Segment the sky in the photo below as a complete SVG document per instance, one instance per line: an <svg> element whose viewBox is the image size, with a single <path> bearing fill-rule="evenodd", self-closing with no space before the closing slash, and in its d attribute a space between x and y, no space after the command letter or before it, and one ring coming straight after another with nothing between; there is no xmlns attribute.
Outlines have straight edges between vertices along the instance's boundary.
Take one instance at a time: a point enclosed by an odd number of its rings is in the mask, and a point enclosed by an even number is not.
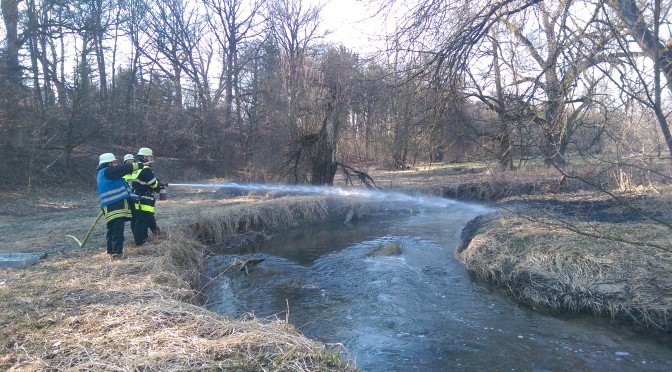
<svg viewBox="0 0 672 372"><path fill-rule="evenodd" d="M367 5L368 1L364 0L311 0L308 2L315 3L321 2L325 5L322 14L323 23L325 28L334 32L327 37L327 41L338 42L353 50L364 54L374 52L384 46L380 40L380 35L384 28L382 20L371 19L371 16L375 14L376 9L374 5Z"/></svg>

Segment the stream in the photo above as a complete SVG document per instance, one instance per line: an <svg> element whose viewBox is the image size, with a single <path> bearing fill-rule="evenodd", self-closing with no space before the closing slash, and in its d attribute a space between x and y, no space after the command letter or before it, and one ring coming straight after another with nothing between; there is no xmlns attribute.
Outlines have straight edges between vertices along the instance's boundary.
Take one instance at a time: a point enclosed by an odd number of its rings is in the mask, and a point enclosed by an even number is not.
<svg viewBox="0 0 672 372"><path fill-rule="evenodd" d="M484 206L452 202L434 207L425 204L419 208L409 208L409 213L395 213L349 224L342 222L303 227L279 233L262 242L237 249L229 254L211 257L206 263L205 275L210 282L205 289L208 309L236 318L252 315L258 318L286 319L305 335L326 343L341 344L362 371L450 371L454 370L541 371L672 371L672 348L637 334L628 327L611 324L608 320L576 315L552 316L537 312L508 298L505 291L472 280L461 263L453 255L462 229L468 221L488 211ZM236 260L245 260L251 258L265 259L247 274L241 271L220 274ZM369 255L372 250L391 244L403 247L401 255Z"/></svg>

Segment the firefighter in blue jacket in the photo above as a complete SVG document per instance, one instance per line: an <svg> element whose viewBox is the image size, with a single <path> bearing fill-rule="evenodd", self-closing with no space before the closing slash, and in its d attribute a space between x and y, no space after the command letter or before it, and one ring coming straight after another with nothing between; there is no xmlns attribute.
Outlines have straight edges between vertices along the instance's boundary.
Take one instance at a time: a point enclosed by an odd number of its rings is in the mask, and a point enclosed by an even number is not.
<svg viewBox="0 0 672 372"><path fill-rule="evenodd" d="M134 172L132 176L132 180L133 190L139 199L135 206L137 211L133 233L136 246L144 244L148 238L148 228L156 236L160 231L157 225L155 217L155 204L156 200L154 193L160 193L161 185L155 176L150 166L153 160L153 151L149 148L144 147L139 149L136 159L143 164L140 169Z"/></svg>
<svg viewBox="0 0 672 372"><path fill-rule="evenodd" d="M118 164L116 157L111 153L105 153L99 156L99 161L97 179L97 188L99 196L99 203L105 216L107 225L107 253L114 259L122 258L123 253L124 233L124 225L125 221L131 219L131 210L132 206L131 191L128 185L122 177L130 173L151 163Z"/></svg>

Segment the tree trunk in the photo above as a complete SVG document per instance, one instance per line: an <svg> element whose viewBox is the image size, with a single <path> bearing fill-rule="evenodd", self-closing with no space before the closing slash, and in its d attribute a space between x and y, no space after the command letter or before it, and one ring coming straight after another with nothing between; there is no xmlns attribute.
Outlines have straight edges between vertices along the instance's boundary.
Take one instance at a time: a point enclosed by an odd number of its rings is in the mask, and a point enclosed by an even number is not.
<svg viewBox="0 0 672 372"><path fill-rule="evenodd" d="M330 101L327 106L327 114L320 132L317 143L314 146L314 152L312 160L311 183L315 185L333 185L334 178L337 170L337 164L335 160L336 150L340 125L340 112L343 104L342 89L339 83L335 83L331 90L331 94Z"/></svg>
<svg viewBox="0 0 672 372"><path fill-rule="evenodd" d="M508 126L508 120L505 114L504 91L503 92L501 71L499 63L499 45L496 32L493 30L492 40L493 54L493 60L495 76L495 85L497 97L497 112L500 122L499 134L497 138L499 142L499 163L501 168L512 170L513 168L513 158L511 138Z"/></svg>
<svg viewBox="0 0 672 372"><path fill-rule="evenodd" d="M40 76L38 60L39 51L38 46L38 26L35 2L36 1L32 0L28 2L27 14L29 39L28 38L29 46L29 50L31 65L31 69L33 84L33 96L35 107L43 108L44 104L42 97L42 90L40 84Z"/></svg>
<svg viewBox="0 0 672 372"><path fill-rule="evenodd" d="M100 110L103 115L107 115L108 98L107 76L106 72L104 48L103 43L105 35L105 27L102 22L103 12L102 5L103 7L102 0L96 0L92 3L94 4L92 17L94 17L94 30L92 30L94 46L95 51L100 83L99 92L99 100Z"/></svg>
<svg viewBox="0 0 672 372"><path fill-rule="evenodd" d="M667 87L672 93L672 47L662 45L656 32L653 32L645 21L644 15L638 5L634 0L608 0L607 2L611 8L615 10L627 27L627 31L634 39L647 57L649 57L660 69L668 82ZM661 130L669 152L672 156L672 134L670 131L669 125L665 117L662 113L660 107L654 109Z"/></svg>
<svg viewBox="0 0 672 372"><path fill-rule="evenodd" d="M1 0L0 5L5 26L6 38L6 45L5 58L2 62L2 67L4 78L4 92L0 92L2 95L2 118L5 124L6 130L0 132L0 144L3 147L8 146L13 149L20 149L24 147L24 133L19 121L18 105L21 92L21 70L18 59L21 42L18 37L18 26L19 16L18 5L19 1L15 0Z"/></svg>

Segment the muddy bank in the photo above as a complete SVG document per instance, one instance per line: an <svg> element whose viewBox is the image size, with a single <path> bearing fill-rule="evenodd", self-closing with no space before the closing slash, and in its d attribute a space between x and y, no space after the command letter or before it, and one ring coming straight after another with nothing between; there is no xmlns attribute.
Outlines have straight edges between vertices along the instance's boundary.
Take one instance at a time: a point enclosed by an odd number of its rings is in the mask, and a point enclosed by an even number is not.
<svg viewBox="0 0 672 372"><path fill-rule="evenodd" d="M672 309L672 256L669 226L659 220L669 215L670 200L669 193L644 193L625 197L619 202L596 193L553 195L504 200L498 213L474 219L464 228L455 254L475 277L498 285L510 292L515 299L542 311L554 312L589 313L629 323L647 333L669 340L671 335L670 316Z"/></svg>

